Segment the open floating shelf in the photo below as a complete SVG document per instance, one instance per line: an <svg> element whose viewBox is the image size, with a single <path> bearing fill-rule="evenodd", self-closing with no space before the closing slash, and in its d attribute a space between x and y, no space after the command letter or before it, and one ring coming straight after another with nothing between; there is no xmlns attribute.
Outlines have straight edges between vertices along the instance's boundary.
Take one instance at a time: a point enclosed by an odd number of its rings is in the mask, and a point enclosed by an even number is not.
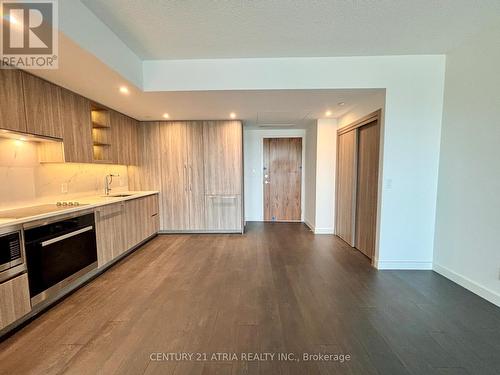
<svg viewBox="0 0 500 375"><path fill-rule="evenodd" d="M95 162L100 162L104 163L108 162L112 159L111 154L111 134L110 111L106 108L92 103L91 108L92 138L93 138L93 158Z"/></svg>

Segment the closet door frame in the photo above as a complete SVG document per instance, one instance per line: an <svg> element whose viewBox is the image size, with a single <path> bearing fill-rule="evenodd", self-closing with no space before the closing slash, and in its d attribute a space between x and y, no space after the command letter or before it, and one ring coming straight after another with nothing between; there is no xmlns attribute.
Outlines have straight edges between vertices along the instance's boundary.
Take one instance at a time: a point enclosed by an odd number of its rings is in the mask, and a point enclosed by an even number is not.
<svg viewBox="0 0 500 375"><path fill-rule="evenodd" d="M382 138L381 117L382 110L379 109L344 127L340 128L337 132L336 168L336 172L335 213L335 230L337 233L339 198L339 186L340 182L339 177L339 167L340 157L339 137L343 134L354 131L356 139L355 142L355 176L356 176L354 184L355 191L353 192L354 198L353 197L352 234L352 240L351 238L352 247L356 247L356 228L357 194L358 168L358 131L362 126L367 125L376 121L379 127L379 141L380 143ZM377 198L377 204L376 237L375 250L371 260L372 260L372 266L378 256L378 232L380 212L379 211L379 203L381 192L380 186L381 170L381 165L382 145L380 145L379 150L378 170L379 170L378 176L379 182Z"/></svg>

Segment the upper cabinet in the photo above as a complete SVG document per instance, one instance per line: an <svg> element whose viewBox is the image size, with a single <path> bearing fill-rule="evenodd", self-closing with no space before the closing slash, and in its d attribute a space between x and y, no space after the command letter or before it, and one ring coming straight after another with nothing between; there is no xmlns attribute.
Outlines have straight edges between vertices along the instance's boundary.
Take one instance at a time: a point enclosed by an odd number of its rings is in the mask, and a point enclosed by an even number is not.
<svg viewBox="0 0 500 375"><path fill-rule="evenodd" d="M26 124L25 107L22 84L22 74L19 70L7 69L0 69L0 128L16 131L26 132Z"/></svg>
<svg viewBox="0 0 500 375"><path fill-rule="evenodd" d="M64 160L67 162L92 163L94 161L93 156L93 145L91 121L91 108L89 100L70 91L61 88L61 109L63 125L64 155Z"/></svg>
<svg viewBox="0 0 500 375"><path fill-rule="evenodd" d="M138 143L139 123L135 120L118 112L110 110L110 116L111 128L112 160L114 163L126 165L137 165L139 157L138 154Z"/></svg>
<svg viewBox="0 0 500 375"><path fill-rule="evenodd" d="M22 78L26 112L26 131L31 134L56 138L63 138L63 127L61 109L61 88L46 81L26 73L22 73Z"/></svg>
<svg viewBox="0 0 500 375"><path fill-rule="evenodd" d="M240 121L203 121L203 128L204 159L205 195L230 195L241 194L242 188L242 126Z"/></svg>

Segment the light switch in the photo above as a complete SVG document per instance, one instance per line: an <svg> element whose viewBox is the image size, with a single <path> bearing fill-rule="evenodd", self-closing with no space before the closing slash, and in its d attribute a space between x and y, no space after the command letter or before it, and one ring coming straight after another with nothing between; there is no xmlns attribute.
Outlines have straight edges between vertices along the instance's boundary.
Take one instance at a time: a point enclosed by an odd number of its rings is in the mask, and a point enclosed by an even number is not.
<svg viewBox="0 0 500 375"><path fill-rule="evenodd" d="M62 183L61 186L61 193L67 193L68 191L68 183Z"/></svg>

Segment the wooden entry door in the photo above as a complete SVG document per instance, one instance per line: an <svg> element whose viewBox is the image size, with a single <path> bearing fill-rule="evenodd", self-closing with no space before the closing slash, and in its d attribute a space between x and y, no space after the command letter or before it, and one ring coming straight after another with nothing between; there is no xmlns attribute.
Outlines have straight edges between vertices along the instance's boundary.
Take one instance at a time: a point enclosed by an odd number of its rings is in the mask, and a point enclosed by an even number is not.
<svg viewBox="0 0 500 375"><path fill-rule="evenodd" d="M301 192L302 170L302 138L265 138L263 143L264 157L264 221L301 221Z"/></svg>

